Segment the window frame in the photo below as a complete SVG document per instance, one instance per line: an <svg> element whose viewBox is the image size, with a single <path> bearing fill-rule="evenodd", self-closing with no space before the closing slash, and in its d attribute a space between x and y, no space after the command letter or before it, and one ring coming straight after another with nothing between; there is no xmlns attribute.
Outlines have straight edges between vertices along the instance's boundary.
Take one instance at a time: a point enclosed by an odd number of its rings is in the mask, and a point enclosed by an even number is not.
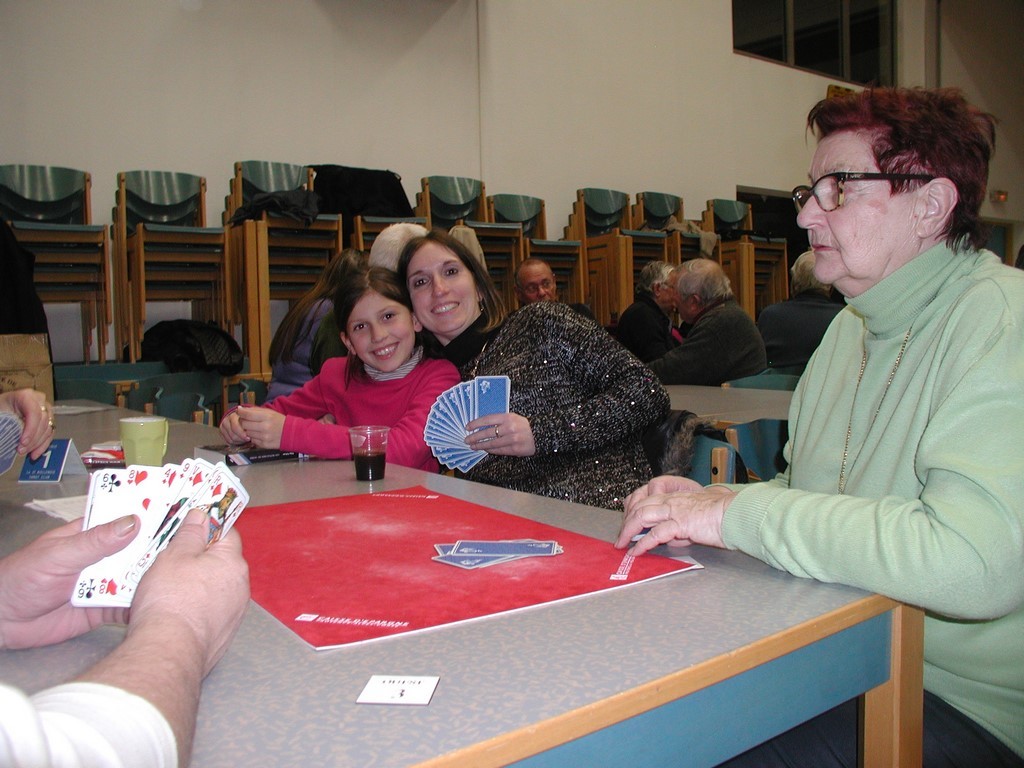
<svg viewBox="0 0 1024 768"><path fill-rule="evenodd" d="M782 39L785 59L778 59L736 47L736 6L733 2L733 53L840 80L861 86L872 85L892 86L896 81L897 39L896 13L898 0L879 0L879 7L888 7L888 28L878 36L887 40L887 46L877 46L877 65L880 81L869 81L852 80L851 0L840 0L840 73L829 72L795 64L796 39L795 0L782 0L784 12Z"/></svg>

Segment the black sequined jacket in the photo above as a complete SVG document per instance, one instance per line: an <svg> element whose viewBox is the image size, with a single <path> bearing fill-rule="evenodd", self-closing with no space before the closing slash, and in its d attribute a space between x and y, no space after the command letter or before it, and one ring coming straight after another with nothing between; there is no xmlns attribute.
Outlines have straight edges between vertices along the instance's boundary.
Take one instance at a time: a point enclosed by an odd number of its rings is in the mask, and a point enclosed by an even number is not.
<svg viewBox="0 0 1024 768"><path fill-rule="evenodd" d="M507 375L510 379L510 410L529 419L536 446L534 457L488 456L467 474L471 480L609 509L621 509L624 497L651 478L651 469L641 444L642 433L651 425L664 419L669 411L669 396L650 369L628 352L600 326L562 303L538 302L513 312L499 329L485 337L472 327L445 347L444 354L458 366L465 380L476 375Z"/></svg>

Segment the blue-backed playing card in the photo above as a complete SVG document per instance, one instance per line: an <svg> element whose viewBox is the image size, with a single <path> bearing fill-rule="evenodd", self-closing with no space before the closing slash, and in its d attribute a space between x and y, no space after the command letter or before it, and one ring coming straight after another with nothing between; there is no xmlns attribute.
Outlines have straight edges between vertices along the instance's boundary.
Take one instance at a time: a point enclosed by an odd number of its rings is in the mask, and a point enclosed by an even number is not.
<svg viewBox="0 0 1024 768"><path fill-rule="evenodd" d="M515 540L501 541L467 540L459 540L453 548L450 554L456 555L513 556L548 556L558 554L562 551L556 541Z"/></svg>
<svg viewBox="0 0 1024 768"><path fill-rule="evenodd" d="M509 378L505 376L481 376L469 381L457 384L439 395L430 410L424 429L424 439L435 457L446 466L466 473L488 455L485 451L470 449L465 443L467 423L481 416L509 412Z"/></svg>
<svg viewBox="0 0 1024 768"><path fill-rule="evenodd" d="M17 447L23 431L23 424L20 418L13 412L0 412L0 474L4 473L10 469L14 462L17 454Z"/></svg>
<svg viewBox="0 0 1024 768"><path fill-rule="evenodd" d="M474 403L474 418L499 413L507 413L509 409L509 395L510 381L507 376L480 376L472 379Z"/></svg>

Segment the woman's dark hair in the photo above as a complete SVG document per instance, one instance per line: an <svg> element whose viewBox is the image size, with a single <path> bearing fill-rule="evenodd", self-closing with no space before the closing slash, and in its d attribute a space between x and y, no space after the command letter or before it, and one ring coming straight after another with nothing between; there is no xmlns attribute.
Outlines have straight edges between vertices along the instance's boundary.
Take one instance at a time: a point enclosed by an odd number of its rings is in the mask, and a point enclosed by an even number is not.
<svg viewBox="0 0 1024 768"><path fill-rule="evenodd" d="M384 267L369 267L364 264L354 269L347 274L335 293L333 311L339 330L347 335L347 323L358 301L369 292L373 291L388 299L401 304L412 312L411 300L403 282L399 280L396 273ZM349 378L366 378L364 363L356 354L348 354L347 374ZM416 345L422 345L421 334L416 334Z"/></svg>
<svg viewBox="0 0 1024 768"><path fill-rule="evenodd" d="M493 283L485 266L465 245L442 230L432 230L426 235L414 238L406 244L399 258L397 272L402 285L408 290L408 269L411 259L419 249L429 243L435 243L453 252L473 276L474 282L481 298L482 313L486 319L486 325L482 330L486 332L498 327L502 324L507 314L504 302Z"/></svg>
<svg viewBox="0 0 1024 768"><path fill-rule="evenodd" d="M869 134L877 167L885 173L924 174L949 179L958 191L959 199L946 226L946 244L955 249L968 244L978 249L987 242L987 227L980 221L980 208L984 199L990 159L995 147L995 117L968 103L959 89L875 88L825 99L812 108L808 116L808 126L820 139L837 132L850 131ZM892 192L897 193L922 185L922 181L893 181Z"/></svg>
<svg viewBox="0 0 1024 768"><path fill-rule="evenodd" d="M315 332L311 311L316 304L325 299L332 299L339 286L350 272L366 262L366 255L357 249L349 248L336 253L321 273L314 285L291 306L276 331L270 346L269 357L271 362L290 362L293 358L294 349L302 341Z"/></svg>

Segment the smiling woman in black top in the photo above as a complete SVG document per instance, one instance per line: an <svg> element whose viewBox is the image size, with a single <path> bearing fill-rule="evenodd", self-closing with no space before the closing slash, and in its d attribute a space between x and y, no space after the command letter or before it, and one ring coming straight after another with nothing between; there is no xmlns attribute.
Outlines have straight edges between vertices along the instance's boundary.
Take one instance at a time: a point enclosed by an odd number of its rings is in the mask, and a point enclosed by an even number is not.
<svg viewBox="0 0 1024 768"><path fill-rule="evenodd" d="M467 438L468 446L491 453L468 473L471 480L612 509L621 508L623 498L640 482L650 478L651 471L640 441L645 428L667 416L670 398L651 372L594 322L559 303L539 301L508 315L483 265L457 241L437 230L407 244L398 263L399 276L409 288L415 314L424 328L442 347L442 354L459 368L464 380L479 375L504 375L510 378L510 413L487 416L468 423L467 430L481 429Z"/></svg>

